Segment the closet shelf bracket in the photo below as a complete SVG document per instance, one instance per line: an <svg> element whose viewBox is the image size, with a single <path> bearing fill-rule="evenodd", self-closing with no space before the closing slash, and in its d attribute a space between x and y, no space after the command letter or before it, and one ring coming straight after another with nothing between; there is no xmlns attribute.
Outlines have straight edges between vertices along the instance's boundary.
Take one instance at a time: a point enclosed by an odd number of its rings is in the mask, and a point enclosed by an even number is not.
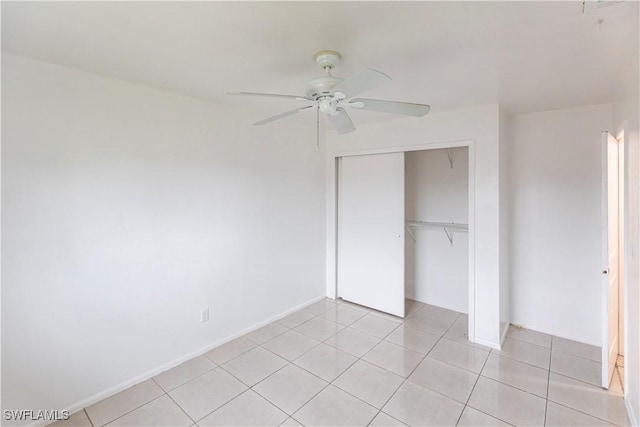
<svg viewBox="0 0 640 427"><path fill-rule="evenodd" d="M411 227L407 225L405 227L408 233L411 237L414 242L416 242L416 238L412 231Z"/></svg>
<svg viewBox="0 0 640 427"><path fill-rule="evenodd" d="M450 169L453 169L453 156L451 150L452 149L447 148L446 150L448 158L450 165Z"/></svg>
<svg viewBox="0 0 640 427"><path fill-rule="evenodd" d="M453 236L451 232L445 227L443 227L443 229L450 243L450 246L453 246Z"/></svg>

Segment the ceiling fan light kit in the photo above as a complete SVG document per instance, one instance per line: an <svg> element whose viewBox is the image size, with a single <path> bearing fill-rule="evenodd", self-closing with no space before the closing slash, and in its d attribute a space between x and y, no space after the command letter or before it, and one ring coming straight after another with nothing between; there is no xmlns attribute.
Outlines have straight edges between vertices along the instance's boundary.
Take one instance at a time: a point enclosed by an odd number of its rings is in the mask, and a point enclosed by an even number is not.
<svg viewBox="0 0 640 427"><path fill-rule="evenodd" d="M371 69L365 69L353 77L345 79L332 75L332 69L343 59L337 51L323 50L314 55L316 63L325 70L325 75L311 80L307 85L305 96L247 92L229 93L234 95L286 98L311 103L309 105L282 113L254 123L255 126L263 125L295 114L299 112L315 108L326 115L329 121L340 135L355 131L355 127L344 107L418 117L426 115L430 110L430 105L373 99L353 98L361 93L379 86L391 80L389 76L379 71Z"/></svg>

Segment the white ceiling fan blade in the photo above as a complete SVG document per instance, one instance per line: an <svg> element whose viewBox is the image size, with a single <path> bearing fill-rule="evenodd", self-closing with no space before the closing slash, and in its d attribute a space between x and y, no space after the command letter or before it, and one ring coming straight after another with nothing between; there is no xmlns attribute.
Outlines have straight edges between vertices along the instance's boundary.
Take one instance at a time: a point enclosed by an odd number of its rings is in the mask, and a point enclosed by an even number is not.
<svg viewBox="0 0 640 427"><path fill-rule="evenodd" d="M339 92L345 94L348 99L361 93L379 86L386 82L391 81L391 77L379 71L371 69L366 69L350 78L346 79L335 86L332 90L333 93Z"/></svg>
<svg viewBox="0 0 640 427"><path fill-rule="evenodd" d="M430 110L430 106L425 104L420 104L401 102L372 99L363 99L360 98L356 99L352 99L349 105L354 108L359 109L390 113L404 115L419 117L426 115Z"/></svg>
<svg viewBox="0 0 640 427"><path fill-rule="evenodd" d="M293 110L282 113L268 118L252 124L255 126L258 126L270 123L277 120L293 115L301 111L307 110L315 107L313 104L312 106L308 106Z"/></svg>
<svg viewBox="0 0 640 427"><path fill-rule="evenodd" d="M303 96L290 95L278 94L263 93L249 92L232 92L227 94L229 95L252 96L268 97L283 98L300 100L307 101L313 101L313 99L310 99Z"/></svg>
<svg viewBox="0 0 640 427"><path fill-rule="evenodd" d="M351 119L344 109L338 108L338 114L334 115L328 114L327 116L329 120L339 134L345 134L354 131L355 127Z"/></svg>

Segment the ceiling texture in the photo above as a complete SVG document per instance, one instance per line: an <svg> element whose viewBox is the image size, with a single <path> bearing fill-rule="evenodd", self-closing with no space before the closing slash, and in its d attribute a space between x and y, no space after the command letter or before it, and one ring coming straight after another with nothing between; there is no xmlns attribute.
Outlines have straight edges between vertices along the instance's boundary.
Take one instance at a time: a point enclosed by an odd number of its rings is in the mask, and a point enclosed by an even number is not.
<svg viewBox="0 0 640 427"><path fill-rule="evenodd" d="M295 100L227 96L228 91L252 91L303 95L307 81L324 73L313 61L314 52L327 49L339 51L344 58L333 74L348 78L364 68L374 68L392 76L392 82L361 95L366 97L431 104L433 112L497 102L514 114L610 102L614 80L627 55L638 55L638 1L620 2L601 7L580 1L524 2L148 2L2 2L2 50L172 92L270 116L299 106ZM388 114L353 111L355 123L384 120ZM304 112L290 119L314 123L313 113Z"/></svg>

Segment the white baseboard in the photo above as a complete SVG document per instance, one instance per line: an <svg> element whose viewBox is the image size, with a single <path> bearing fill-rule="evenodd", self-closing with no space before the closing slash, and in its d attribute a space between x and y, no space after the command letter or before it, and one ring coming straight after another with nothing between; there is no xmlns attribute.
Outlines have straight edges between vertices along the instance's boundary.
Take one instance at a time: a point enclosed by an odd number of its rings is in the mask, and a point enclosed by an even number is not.
<svg viewBox="0 0 640 427"><path fill-rule="evenodd" d="M500 345L498 345L494 343L480 339L476 339L472 342L479 344L498 350L500 350Z"/></svg>
<svg viewBox="0 0 640 427"><path fill-rule="evenodd" d="M596 341L596 342L580 338L551 330L540 328L534 325L521 324L512 320L511 324L518 327L527 329L532 331L550 335L581 343L598 347L602 347L602 342Z"/></svg>
<svg viewBox="0 0 640 427"><path fill-rule="evenodd" d="M428 301L424 299L419 298L414 295L410 295L406 294L404 298L409 299L419 302L437 307L446 309L460 313L468 315L469 311L468 308L460 307L459 306L455 307L451 305L447 304L435 303L432 301Z"/></svg>
<svg viewBox="0 0 640 427"><path fill-rule="evenodd" d="M497 350L501 350L501 348L506 338L509 328L510 323L507 323L505 329L501 332L501 336L498 344L484 340L480 339L476 339L472 341L472 342L486 346Z"/></svg>
<svg viewBox="0 0 640 427"><path fill-rule="evenodd" d="M326 298L324 294L267 319L210 344L171 361L101 392L84 399L66 408L70 414L77 412L102 400L120 392L132 386L147 380L165 371L175 367L186 361L203 354L217 347L280 319L290 314ZM29 425L34 427L47 425L51 421L39 421Z"/></svg>

